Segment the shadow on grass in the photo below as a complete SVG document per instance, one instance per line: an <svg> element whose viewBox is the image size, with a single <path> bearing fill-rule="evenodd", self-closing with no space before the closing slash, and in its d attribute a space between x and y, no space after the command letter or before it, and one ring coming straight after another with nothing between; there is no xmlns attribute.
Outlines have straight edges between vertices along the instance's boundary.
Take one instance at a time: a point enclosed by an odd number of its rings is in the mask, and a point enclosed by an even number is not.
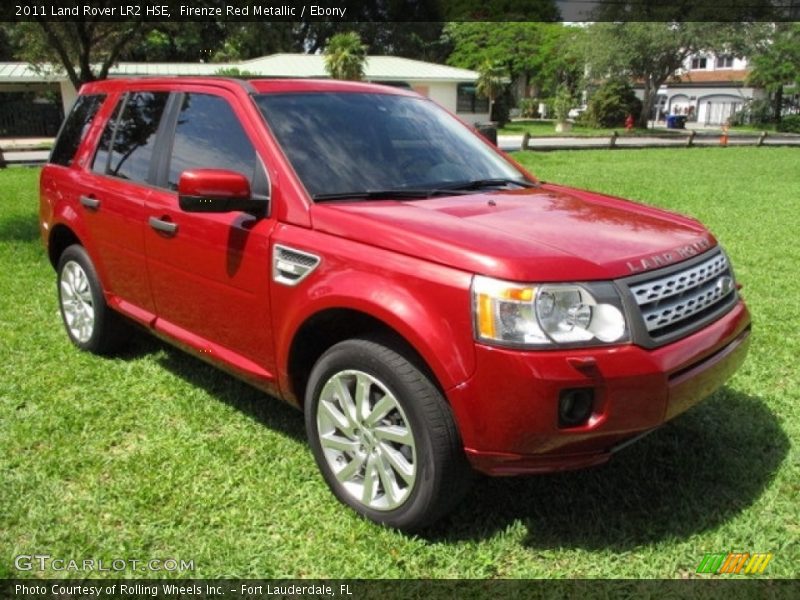
<svg viewBox="0 0 800 600"><path fill-rule="evenodd" d="M487 538L518 520L525 524L528 532L524 544L531 549L573 548L591 550L608 549L619 551L670 538L683 538L720 525L755 503L787 455L790 444L778 421L761 399L724 388L709 400L615 456L608 465L593 469L527 478L480 479L461 508L425 536L431 543Z"/></svg>
<svg viewBox="0 0 800 600"><path fill-rule="evenodd" d="M193 385L202 389L218 400L227 404L263 425L299 441L305 442L306 438L303 419L301 413L284 402L189 354L145 332L136 331L129 347L116 356L125 359L149 355L163 351L164 355L158 358L158 364L177 376Z"/></svg>
<svg viewBox="0 0 800 600"><path fill-rule="evenodd" d="M40 235L38 221L35 215L14 215L0 221L0 242L8 241L15 242L31 242L39 239Z"/></svg>
<svg viewBox="0 0 800 600"><path fill-rule="evenodd" d="M756 502L789 452L790 443L779 422L760 399L725 388L704 403L615 456L609 464L599 468L540 476L509 478L478 478L471 492L455 513L421 535L432 544L489 538L516 522L523 522L528 532L523 544L530 549L572 548L622 551L669 538L684 538L722 524ZM305 442L304 422L298 410L149 335L139 334L121 358L130 358L164 351L157 361L167 370L272 430Z"/></svg>

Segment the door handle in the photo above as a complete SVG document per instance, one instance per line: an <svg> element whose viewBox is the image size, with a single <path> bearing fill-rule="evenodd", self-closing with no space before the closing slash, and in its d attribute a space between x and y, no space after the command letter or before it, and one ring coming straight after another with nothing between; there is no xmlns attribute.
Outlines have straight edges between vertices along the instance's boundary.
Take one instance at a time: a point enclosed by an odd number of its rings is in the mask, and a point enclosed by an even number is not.
<svg viewBox="0 0 800 600"><path fill-rule="evenodd" d="M149 224L153 229L171 236L175 234L178 229L178 225L175 223L154 217L150 217L148 221Z"/></svg>
<svg viewBox="0 0 800 600"><path fill-rule="evenodd" d="M100 200L94 197L82 195L79 199L80 204L86 208L92 210L97 210L100 205Z"/></svg>

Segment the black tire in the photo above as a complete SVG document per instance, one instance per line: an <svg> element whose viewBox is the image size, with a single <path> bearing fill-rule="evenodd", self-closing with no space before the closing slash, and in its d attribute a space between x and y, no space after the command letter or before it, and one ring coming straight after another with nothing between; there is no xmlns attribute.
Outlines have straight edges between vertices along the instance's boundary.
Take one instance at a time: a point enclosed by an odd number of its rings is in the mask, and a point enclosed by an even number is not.
<svg viewBox="0 0 800 600"><path fill-rule="evenodd" d="M59 259L57 266L57 286L60 312L67 333L73 344L82 350L98 354L108 354L120 348L129 338L130 330L123 317L109 308L106 302L100 282L93 264L84 248L77 243L65 249ZM81 319L81 311L86 315L91 314L91 324L80 328L74 318Z"/></svg>
<svg viewBox="0 0 800 600"><path fill-rule="evenodd" d="M440 391L420 369L387 344L367 339L352 339L334 345L320 357L311 372L305 398L306 428L311 449L325 480L338 499L372 521L405 531L419 530L433 523L454 508L468 490L471 473L453 417ZM366 385L370 415L360 420L350 433L335 424L340 422L330 417L330 407L339 408L343 417L346 411L339 398L342 388L335 385L340 383L351 392L349 406L357 406L357 386ZM349 481L338 480L332 464L341 464L340 475L357 463L362 464ZM371 425L368 418L383 412L377 407L382 400L384 408L395 402L399 409L390 411L378 422ZM413 438L413 445L385 439L388 430ZM329 447L332 439L359 447L353 451ZM412 467L415 474L410 484L405 477L410 477L408 469L396 467ZM324 450L321 436L321 428L329 446ZM347 427L351 428L354 420L346 419ZM398 453L406 460L397 462ZM365 504L366 496L374 499ZM384 485L384 474L390 485ZM387 495L386 487L394 491Z"/></svg>

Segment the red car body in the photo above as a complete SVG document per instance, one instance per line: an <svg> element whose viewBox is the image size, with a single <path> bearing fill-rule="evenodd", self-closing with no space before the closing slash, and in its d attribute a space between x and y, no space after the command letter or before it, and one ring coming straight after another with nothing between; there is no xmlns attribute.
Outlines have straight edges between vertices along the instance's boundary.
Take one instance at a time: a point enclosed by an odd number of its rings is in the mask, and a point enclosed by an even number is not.
<svg viewBox="0 0 800 600"><path fill-rule="evenodd" d="M417 200L391 199L314 203L250 96L254 93L325 92L414 95L406 91L362 84L293 80L239 82L220 80L174 78L107 81L85 85L80 94L103 93L106 97L68 166L49 164L41 174L41 234L55 265L67 241L79 241L93 259L109 306L165 339L302 408L303 342L312 338L321 315L336 315L359 324L374 323L400 337L425 363L450 405L468 460L475 469L493 475L543 472L601 464L621 445L686 410L720 387L745 359L750 324L747 308L738 297L710 322L666 344L640 344L634 338L616 344L540 349L500 347L477 340L471 308L471 284L476 274L517 282L622 281L672 268L719 250L715 238L694 219L600 194L547 184L528 189L498 190ZM90 167L101 133L119 97L130 89L156 91L202 91L221 96L230 104L263 162L270 181L270 214L262 218L245 212L189 213L181 210L176 192L95 173ZM276 245L302 249L321 257L318 268L298 286L279 285L269 273ZM558 398L567 389L591 389L595 399L590 418L576 427L559 425ZM177 226L178 234L170 237L152 226L151 220ZM88 208L82 196L102 201L99 209ZM536 179L517 165L529 182Z"/></svg>

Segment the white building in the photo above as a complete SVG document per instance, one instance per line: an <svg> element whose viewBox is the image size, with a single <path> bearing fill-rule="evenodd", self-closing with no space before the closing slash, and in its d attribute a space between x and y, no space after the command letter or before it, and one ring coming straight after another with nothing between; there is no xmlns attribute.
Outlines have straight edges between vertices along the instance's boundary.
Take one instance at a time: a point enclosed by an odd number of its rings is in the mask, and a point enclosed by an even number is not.
<svg viewBox="0 0 800 600"><path fill-rule="evenodd" d="M407 87L434 100L469 124L489 120L487 99L476 96L475 84L479 74L475 71L393 56L368 56L365 66L366 81ZM214 75L221 69L234 68L251 73L256 77L275 78L327 78L323 55L275 54L235 63L148 63L120 62L111 69L109 77L158 76L203 76ZM77 93L64 73L55 69L35 69L23 62L0 62L0 98L13 98L16 93L21 98L34 97L33 104L51 94L59 94L64 112L72 105ZM4 109L4 103L0 101L0 136L21 135L10 130L20 116ZM54 133L39 133L45 137Z"/></svg>
<svg viewBox="0 0 800 600"><path fill-rule="evenodd" d="M717 55L707 52L693 55L687 58L682 68L664 85L659 89L657 115L687 115L687 121L705 125L720 125L732 118L734 114L742 110L749 101L764 98L765 94L762 89L748 86L746 80L750 71L746 59L741 59L728 55ZM638 91L641 99L641 87Z"/></svg>

